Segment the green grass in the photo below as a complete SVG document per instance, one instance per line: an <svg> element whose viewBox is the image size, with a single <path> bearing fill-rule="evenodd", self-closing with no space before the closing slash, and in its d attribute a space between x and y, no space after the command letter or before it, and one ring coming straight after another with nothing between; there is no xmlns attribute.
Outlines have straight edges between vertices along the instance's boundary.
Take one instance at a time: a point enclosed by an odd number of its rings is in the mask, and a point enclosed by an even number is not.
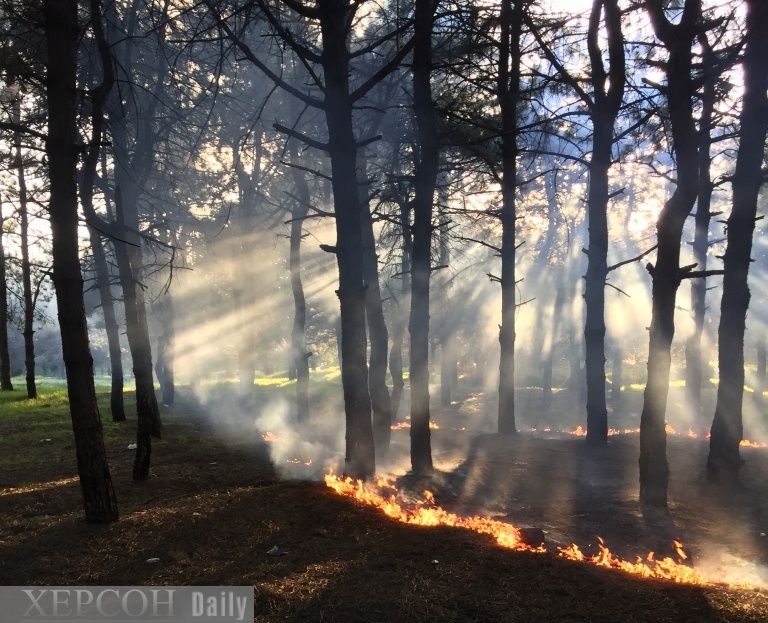
<svg viewBox="0 0 768 623"><path fill-rule="evenodd" d="M37 379L38 399L27 400L24 377L13 378L15 390L8 392L0 392L0 470L49 466L64 462L75 463L74 441L66 385L63 379L41 377ZM110 415L110 377L96 377L97 401L102 418L103 438L108 448L122 449L134 441L136 431L135 394L131 385L126 384L124 399L127 421L122 423L112 422ZM341 398L340 375L339 367L310 371L310 392L313 400ZM260 398L277 398L294 399L296 381L288 379L283 373L256 378L255 389ZM205 438L193 439L186 435L171 433L163 436L164 441L181 444L205 444L211 442ZM223 395L231 394L237 383L235 379L202 383ZM182 420L189 419L179 406L169 410L163 409L163 420L169 423L176 419ZM193 394L189 387L181 385L176 387L181 396Z"/></svg>

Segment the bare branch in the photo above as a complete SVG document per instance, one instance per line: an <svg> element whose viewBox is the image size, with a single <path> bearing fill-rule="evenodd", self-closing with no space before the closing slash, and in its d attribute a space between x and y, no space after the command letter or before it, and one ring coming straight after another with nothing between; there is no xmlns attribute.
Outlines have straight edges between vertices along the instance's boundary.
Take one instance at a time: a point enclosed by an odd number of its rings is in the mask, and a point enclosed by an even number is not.
<svg viewBox="0 0 768 623"><path fill-rule="evenodd" d="M659 244L655 245L638 256L618 263L607 268L607 272L610 272L624 265L632 263L640 260L652 252L657 249L658 245Z"/></svg>

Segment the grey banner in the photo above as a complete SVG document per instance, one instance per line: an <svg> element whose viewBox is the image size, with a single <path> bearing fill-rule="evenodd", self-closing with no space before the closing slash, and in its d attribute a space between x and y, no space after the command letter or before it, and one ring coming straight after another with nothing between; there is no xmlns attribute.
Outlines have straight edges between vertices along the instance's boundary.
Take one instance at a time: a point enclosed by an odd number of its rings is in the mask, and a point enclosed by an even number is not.
<svg viewBox="0 0 768 623"><path fill-rule="evenodd" d="M122 623L177 621L187 623L252 623L254 616L254 592L252 586L223 587L189 587L122 586L18 587L0 587L0 619L4 623L47 623L80 621Z"/></svg>

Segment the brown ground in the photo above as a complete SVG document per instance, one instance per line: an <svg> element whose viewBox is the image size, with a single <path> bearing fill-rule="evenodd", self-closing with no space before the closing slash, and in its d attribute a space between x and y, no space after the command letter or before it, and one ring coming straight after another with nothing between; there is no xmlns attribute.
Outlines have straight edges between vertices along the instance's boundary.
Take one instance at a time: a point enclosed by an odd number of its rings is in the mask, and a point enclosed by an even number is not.
<svg viewBox="0 0 768 623"><path fill-rule="evenodd" d="M209 424L168 414L164 441L156 445L151 479L143 484L130 482L132 454L121 440L108 448L121 511L121 521L104 527L84 524L73 464L63 462L54 467L6 471L0 475L0 584L185 585L255 585L256 621L420 622L425 621L768 621L768 592L682 586L637 578L550 556L500 550L489 538L450 528L422 528L395 524L377 511L339 497L318 483L279 480L260 437L252 432L226 444L215 439ZM543 528L551 549L575 541L587 552L600 533L611 548L629 558L664 545L657 531L648 530L636 508L637 435L615 436L606 450L588 452L581 439L552 434L547 438L524 435L513 443L493 435L478 436L456 429L463 421L484 428L470 416L481 407L472 400L448 409L435 409L434 454L443 471L437 501L460 512L492 514L516 524ZM722 498L699 478L706 443L682 437L670 437L669 452L672 475L670 501L678 535L711 577L758 580L768 554L768 450L745 449L744 489ZM393 432L395 460L407 450L408 430ZM275 544L287 553L279 558L265 554ZM131 423L125 430L125 442L133 435Z"/></svg>

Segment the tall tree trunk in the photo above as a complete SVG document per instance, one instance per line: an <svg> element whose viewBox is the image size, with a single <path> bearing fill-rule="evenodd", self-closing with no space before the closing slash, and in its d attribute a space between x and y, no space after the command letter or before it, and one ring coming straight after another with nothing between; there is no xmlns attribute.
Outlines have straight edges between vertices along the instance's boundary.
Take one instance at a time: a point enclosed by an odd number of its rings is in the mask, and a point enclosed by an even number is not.
<svg viewBox="0 0 768 623"><path fill-rule="evenodd" d="M699 187L695 219L695 231L692 246L694 259L699 270L705 271L707 267L707 254L709 247L709 228L711 217L711 202L713 187L711 180L711 133L716 95L716 83L718 75L714 68L715 58L705 33L700 33L699 39L703 52L702 64L705 78L702 99L702 109L699 120ZM691 311L694 323L694 332L686 342L685 354L686 364L686 390L697 424L703 425L705 421L702 405L703 364L701 347L706 308L706 278L691 280Z"/></svg>
<svg viewBox="0 0 768 623"><path fill-rule="evenodd" d="M26 384L27 395L28 399L37 399L37 393L35 375L34 320L34 300L31 281L31 267L29 255L29 226L28 197L22 150L21 133L14 132L15 165L17 172L19 187L19 209L20 237L24 310L24 326L23 333L25 352ZM21 125L21 93L13 100L13 120L16 125Z"/></svg>
<svg viewBox="0 0 768 623"><path fill-rule="evenodd" d="M157 351L155 366L155 371L161 390L163 406L173 406L175 399L174 354L175 338L175 308L171 292L166 292L164 298L156 303L155 307L161 326L160 333L157 338Z"/></svg>
<svg viewBox="0 0 768 623"><path fill-rule="evenodd" d="M447 276L450 263L449 240L449 229L450 221L441 208L445 205L447 190L443 187L440 192L439 208L440 212L439 239L440 256L439 261L440 269L438 287L442 310L439 317L440 329L441 359L440 390L440 398L441 406L446 407L450 406L452 401L452 390L457 386L458 372L458 348L456 336L456 324L451 307L449 292L451 279Z"/></svg>
<svg viewBox="0 0 768 623"><path fill-rule="evenodd" d="M126 329L136 386L137 418L137 449L132 477L139 481L148 477L151 448L150 436L159 437L161 428L160 417L154 386L152 356L143 286L141 282L143 275L142 243L140 231L139 201L154 166L154 152L157 136L149 119L153 119L162 93L167 66L161 63L155 81L153 96L146 111L137 110L130 95L125 95L125 103L116 89L110 92L107 101L109 105L109 127L113 145L114 162L116 223L119 239L114 243L126 317ZM125 52L120 64L122 71L131 72L134 37L122 37L115 26L120 23L115 4L106 4L106 38L115 53L120 49ZM129 127L134 127L134 136L129 138Z"/></svg>
<svg viewBox="0 0 768 623"><path fill-rule="evenodd" d="M140 254L140 238L127 227L123 225L121 239L115 243L116 258L123 292L126 321L126 332L131 353L136 387L137 421L137 448L133 471L133 480L145 480L149 475L151 451L151 437L159 438L161 434L161 423L154 385L151 349L147 323L143 289L136 276L137 272L135 266L140 266L142 262L136 260L136 253ZM118 185L115 190L115 200L118 223L126 223L121 190Z"/></svg>
<svg viewBox="0 0 768 623"><path fill-rule="evenodd" d="M757 364L754 392L754 402L761 410L764 405L764 392L766 388L766 365L768 357L768 349L766 343L766 337L765 333L760 333L757 338L756 356Z"/></svg>
<svg viewBox="0 0 768 623"><path fill-rule="evenodd" d="M640 446L640 502L644 509L657 509L667 513L667 496L669 472L666 450L665 418L671 365L671 346L675 331L674 316L677 290L684 276L680 270L681 237L685 222L694 205L698 190L697 138L692 106L693 87L691 73L691 47L698 30L698 17L700 13L700 0L687 0L680 21L674 25L666 19L663 0L647 0L647 5L657 35L669 52L666 68L667 82L666 93L672 133L673 148L677 164L677 188L661 210L656 226L658 246L656 265L647 264L652 278L652 312L647 370L648 375L641 418Z"/></svg>
<svg viewBox="0 0 768 623"><path fill-rule="evenodd" d="M623 353L620 346L617 344L613 346L612 361L611 388L611 400L613 405L614 413L618 411L622 402L622 392L621 388L623 381Z"/></svg>
<svg viewBox="0 0 768 623"><path fill-rule="evenodd" d="M3 237L4 235L4 225L5 219L0 210L0 391L12 391L13 387L11 379L11 366L9 350L8 333L8 311L7 294L6 271L6 262Z"/></svg>
<svg viewBox="0 0 768 623"><path fill-rule="evenodd" d="M297 419L300 424L310 420L309 384L309 358L312 354L306 350L306 301L301 276L301 247L304 219L308 214L310 203L310 194L308 185L303 171L295 167L291 169L298 201L294 202L291 218L289 270L291 286L294 302L294 316L291 335L293 362L297 379L296 393L297 401ZM298 159L295 141L289 141L288 150L291 163L298 164Z"/></svg>
<svg viewBox="0 0 768 623"><path fill-rule="evenodd" d="M419 156L415 166L413 212L414 212L412 269L410 321L409 325L411 349L410 372L411 402L411 462L413 473L429 473L433 469L431 452L429 378L429 294L431 263L432 214L439 163L439 148L436 121L431 88L433 3L429 0L416 0L415 5L413 72L413 104L416 120L419 149Z"/></svg>
<svg viewBox="0 0 768 623"><path fill-rule="evenodd" d="M379 282L378 259L376 252L372 218L367 193L369 185L360 183L362 212L361 227L363 242L363 269L366 288L366 315L368 324L370 343L369 368L369 388L372 404L373 432L377 458L383 459L388 452L391 435L392 409L390 396L386 381L389 336L384 316ZM365 175L365 158L360 158L359 174Z"/></svg>
<svg viewBox="0 0 768 623"><path fill-rule="evenodd" d="M724 258L723 290L718 338L719 369L720 379L718 387L716 409L711 431L710 450L707 466L707 479L712 482L732 483L738 481L740 468L743 462L739 455L739 443L743 437L742 408L744 380L744 340L746 316L750 300L748 273L751 260L752 238L755 226L758 194L762 183L761 167L763 162L768 120L768 4L760 0L748 0L746 45L743 63L744 75L744 92L740 123L740 142L732 186L733 200L732 210L727 222L727 246Z"/></svg>
<svg viewBox="0 0 768 623"><path fill-rule="evenodd" d="M520 94L521 26L525 3L502 0L500 18L500 35L501 39L497 89L501 115L502 198L501 217L502 234L501 257L501 322L499 330L500 354L499 381L498 426L499 433L516 434L515 409L515 354L516 273L515 269L516 253L516 185L518 149L517 108Z"/></svg>
<svg viewBox="0 0 768 623"><path fill-rule="evenodd" d="M587 442L591 445L606 445L608 437L605 364L605 285L608 274L608 226L607 211L609 199L608 175L612 162L613 129L623 98L625 79L625 62L621 24L621 13L616 0L594 0L589 24L588 45L592 69L593 103L591 114L593 126L593 150L589 165L588 217L589 233L588 265L585 282L585 299L586 315L585 324L587 411ZM599 40L600 35L601 9L605 11L605 29L608 39L610 68L608 74L604 69Z"/></svg>
<svg viewBox="0 0 768 623"><path fill-rule="evenodd" d="M125 421L123 388L124 388L122 357L119 336L119 331L111 288L109 267L106 258L101 234L97 229L97 224L104 224L103 220L98 217L93 206L94 183L96 175L96 169L101 159L104 178L108 179L105 152L102 148L104 117L103 113L105 101L113 86L115 79L111 51L104 32L100 0L90 0L91 16L91 25L98 48L103 77L101 84L91 91L91 134L81 180L80 194L84 212L89 228L89 234L94 260L97 283L106 330L110 355L111 383L110 405L113 422ZM105 194L105 198L109 211L109 201Z"/></svg>
<svg viewBox="0 0 768 623"><path fill-rule="evenodd" d="M46 144L50 180L49 211L52 236L53 274L71 414L75 441L79 475L87 522L106 523L118 519L117 504L107 462L93 378L93 361L90 352L83 294L83 282L79 260L76 168L78 159L78 138L76 128L76 74L79 31L77 20L78 4L76 0L44 0L45 31L47 48L46 87L47 100L57 104L48 108L48 137Z"/></svg>
<svg viewBox="0 0 768 623"><path fill-rule="evenodd" d="M254 282L256 274L250 263L244 269L244 274L239 274L236 278L234 298L239 329L238 350L238 375L241 400L248 402L253 399L256 363L256 324L255 311L257 303L257 289ZM237 176L239 199L239 213L237 221L239 228L241 257L252 256L255 243L256 223L256 193L260 180L263 149L263 128L258 123L254 129L254 156L251 171L246 171L237 137L233 150Z"/></svg>
<svg viewBox="0 0 768 623"><path fill-rule="evenodd" d="M124 386L122 356L119 335L119 329L111 290L109 269L100 234L94 227L90 226L89 231L91 245L93 253L97 284L107 337L110 360L111 385L110 402L112 421L121 422L126 420L124 405ZM83 209L87 216L87 211Z"/></svg>
<svg viewBox="0 0 768 623"><path fill-rule="evenodd" d="M341 371L346 421L346 443L345 474L351 477L364 479L373 476L375 469L375 453L371 421L371 400L368 387L367 340L365 317L365 304L366 292L362 268L363 250L360 225L361 211L357 187L356 157L357 145L353 130L352 105L349 89L350 53L347 46L350 14L353 8L347 0L320 0L319 5L323 50L321 59L325 80L325 112L328 129L329 149L331 161L337 239L336 252L339 275L339 290L341 333Z"/></svg>
<svg viewBox="0 0 768 623"><path fill-rule="evenodd" d="M392 342L389 358L389 367L393 385L391 400L392 417L393 421L397 419L400 408L402 394L405 386L403 371L403 345L410 312L411 268L412 242L410 224L410 208L409 204L398 191L399 223L402 240L400 264L400 276L401 283L399 300L395 300L395 319L393 323ZM399 158L394 166L395 174L399 176Z"/></svg>

